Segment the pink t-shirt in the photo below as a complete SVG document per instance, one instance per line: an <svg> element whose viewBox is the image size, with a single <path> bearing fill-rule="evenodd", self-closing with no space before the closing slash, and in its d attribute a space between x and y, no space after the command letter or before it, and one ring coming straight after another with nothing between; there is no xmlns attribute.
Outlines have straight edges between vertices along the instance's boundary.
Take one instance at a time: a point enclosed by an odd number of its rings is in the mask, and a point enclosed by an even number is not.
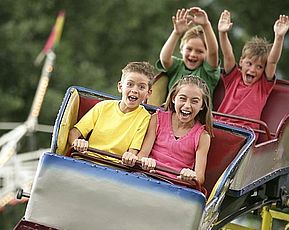
<svg viewBox="0 0 289 230"><path fill-rule="evenodd" d="M174 135L172 127L172 112L168 111L157 110L157 129L156 138L151 152L150 157L156 160L158 165L163 166L167 166L176 170L179 171L183 168L194 168L196 151L198 147L200 136L204 130L204 126L200 122L196 122L192 129L184 136L180 137L177 139ZM166 175L175 178L175 176L163 173Z"/></svg>
<svg viewBox="0 0 289 230"><path fill-rule="evenodd" d="M276 81L274 80L268 81L264 73L259 80L252 85L248 86L244 84L242 78L242 74L239 68L236 65L234 68L228 75L222 76L225 88L225 95L223 100L221 104L218 109L218 112L229 114L236 115L253 119L260 120L261 114L270 93L271 92ZM252 128L258 129L259 125L254 123L238 120L218 116L217 119L229 122L237 123L244 126L248 126Z"/></svg>

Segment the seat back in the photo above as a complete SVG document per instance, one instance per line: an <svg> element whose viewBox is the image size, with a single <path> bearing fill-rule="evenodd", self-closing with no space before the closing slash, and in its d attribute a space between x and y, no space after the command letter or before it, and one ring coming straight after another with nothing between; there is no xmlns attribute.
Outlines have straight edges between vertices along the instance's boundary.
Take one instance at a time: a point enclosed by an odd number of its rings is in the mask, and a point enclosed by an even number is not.
<svg viewBox="0 0 289 230"><path fill-rule="evenodd" d="M218 84L215 89L213 97L213 110L216 111L217 111L224 97L225 92L224 85L222 80L221 79L218 83Z"/></svg>
<svg viewBox="0 0 289 230"><path fill-rule="evenodd" d="M289 81L281 80L277 79L276 83L273 88L271 93L269 96L261 115L261 121L265 122L268 127L270 133L272 138L278 138L278 130L284 121L288 118L289 114L289 106L284 106L289 100ZM219 81L219 83L215 90L213 99L214 111L216 111L220 105L224 96L224 86L222 81ZM258 143L264 142L268 139L265 133L260 133L257 142Z"/></svg>
<svg viewBox="0 0 289 230"><path fill-rule="evenodd" d="M148 99L147 100L147 104L153 105L156 106L161 106L166 100L167 95L168 91L168 78L166 74L162 72L155 76L152 87L152 93Z"/></svg>
<svg viewBox="0 0 289 230"><path fill-rule="evenodd" d="M118 99L120 98L109 94L105 94L101 92L89 90L82 87L74 87L70 87L67 91L64 98L55 122L53 134L51 144L51 152L56 153L62 155L67 155L69 147L70 147L67 141L70 129L79 121L81 117L97 103L103 100L112 99Z"/></svg>
<svg viewBox="0 0 289 230"><path fill-rule="evenodd" d="M222 127L214 126L214 136L211 140L210 150L208 154L206 171L205 178L205 183L204 185L207 190L209 195L217 181L228 166L235 158L240 152L240 150L243 146L246 140L246 137L234 132L230 130L224 129Z"/></svg>
<svg viewBox="0 0 289 230"><path fill-rule="evenodd" d="M289 98L289 81L279 80L278 79L268 99L264 108L261 116L261 120L265 122L267 125L269 129L272 134L272 136L278 138L278 129L289 115L289 106L285 106L288 104ZM260 134L258 141L258 143L262 142L266 139L264 135L265 134Z"/></svg>

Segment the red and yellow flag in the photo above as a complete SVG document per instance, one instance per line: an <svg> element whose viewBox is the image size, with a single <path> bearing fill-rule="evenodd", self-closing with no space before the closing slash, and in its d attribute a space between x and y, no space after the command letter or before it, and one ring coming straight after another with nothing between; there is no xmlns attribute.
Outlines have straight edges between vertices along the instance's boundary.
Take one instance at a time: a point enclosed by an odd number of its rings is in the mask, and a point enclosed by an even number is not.
<svg viewBox="0 0 289 230"><path fill-rule="evenodd" d="M58 15L55 23L47 40L44 46L44 47L37 57L35 61L36 64L38 64L42 61L44 57L49 51L54 49L58 44L60 40L63 28L65 16L65 12L64 11L60 11Z"/></svg>

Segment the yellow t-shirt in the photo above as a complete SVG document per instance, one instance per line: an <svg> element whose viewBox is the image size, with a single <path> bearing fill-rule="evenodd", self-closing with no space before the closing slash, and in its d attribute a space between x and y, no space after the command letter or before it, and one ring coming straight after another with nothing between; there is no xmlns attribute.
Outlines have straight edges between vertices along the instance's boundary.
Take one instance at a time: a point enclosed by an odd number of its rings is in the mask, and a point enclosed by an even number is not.
<svg viewBox="0 0 289 230"><path fill-rule="evenodd" d="M150 119L150 115L146 109L141 105L132 112L126 113L121 112L118 105L119 101L115 100L107 100L98 103L82 117L75 127L80 131L85 139L92 130L92 132L88 140L89 146L95 148L117 154L121 155L130 148L140 150Z"/></svg>

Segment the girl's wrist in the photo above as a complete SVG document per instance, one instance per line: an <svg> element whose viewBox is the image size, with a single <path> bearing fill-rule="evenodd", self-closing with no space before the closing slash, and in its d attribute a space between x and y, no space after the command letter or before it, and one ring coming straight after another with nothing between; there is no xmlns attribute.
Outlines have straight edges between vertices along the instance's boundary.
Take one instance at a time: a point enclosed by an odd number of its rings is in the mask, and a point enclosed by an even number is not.
<svg viewBox="0 0 289 230"><path fill-rule="evenodd" d="M208 22L207 22L202 25L203 29L208 28L212 27L211 26L211 24L209 20Z"/></svg>
<svg viewBox="0 0 289 230"><path fill-rule="evenodd" d="M182 36L183 33L178 32L175 30L173 30L172 35L178 37L178 38Z"/></svg>

